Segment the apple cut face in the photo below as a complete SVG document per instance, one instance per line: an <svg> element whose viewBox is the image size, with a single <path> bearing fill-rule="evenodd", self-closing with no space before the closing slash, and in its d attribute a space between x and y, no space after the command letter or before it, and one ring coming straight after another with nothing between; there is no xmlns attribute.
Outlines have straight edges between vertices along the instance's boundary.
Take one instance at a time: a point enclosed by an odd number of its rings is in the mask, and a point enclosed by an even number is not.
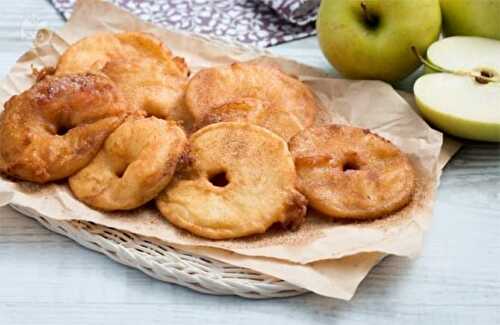
<svg viewBox="0 0 500 325"><path fill-rule="evenodd" d="M427 58L433 63L446 69L458 71L478 71L482 69L492 69L500 74L500 41L496 40L478 37L458 36L443 39L434 43L427 49Z"/></svg>
<svg viewBox="0 0 500 325"><path fill-rule="evenodd" d="M434 64L444 69L454 71L450 73L434 73L425 75L418 79L414 86L414 91L417 103L424 117L434 125L446 132L459 137L476 140L489 141L500 141L500 42L492 40L473 37L452 37L433 44L428 51L428 59ZM485 77L496 79L496 81L487 81L483 79L474 77L474 75L481 75Z"/></svg>

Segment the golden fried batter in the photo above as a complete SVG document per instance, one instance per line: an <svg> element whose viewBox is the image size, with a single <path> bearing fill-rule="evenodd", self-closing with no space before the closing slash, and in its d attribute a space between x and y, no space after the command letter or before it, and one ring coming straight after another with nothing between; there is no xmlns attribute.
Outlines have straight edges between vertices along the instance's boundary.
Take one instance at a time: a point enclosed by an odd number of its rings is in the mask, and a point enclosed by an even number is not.
<svg viewBox="0 0 500 325"><path fill-rule="evenodd" d="M108 62L102 71L113 80L122 91L130 106L137 111L144 110L147 114L162 118L186 122L190 122L190 115L184 107L183 100L185 90L187 83L187 75L184 73L177 73L174 71L170 71L168 66L159 64L155 60L149 59L130 59L128 60L112 61Z"/></svg>
<svg viewBox="0 0 500 325"><path fill-rule="evenodd" d="M414 191L415 183L414 171L407 157L390 142L366 130L348 126L330 125L320 127L310 128L300 133L290 140L289 146L294 158L300 181L300 189L307 197L311 206L332 218L363 219L375 218L390 214L406 205L410 200Z"/></svg>
<svg viewBox="0 0 500 325"><path fill-rule="evenodd" d="M180 75L188 75L188 70L183 58L174 57L168 48L159 40L152 35L140 32L126 32L117 34L109 33L98 33L82 39L69 47L63 54L59 60L56 70L56 74L61 75L61 74L82 73L101 70L108 62L132 59L151 59L155 60L160 64L167 66L168 70Z"/></svg>
<svg viewBox="0 0 500 325"><path fill-rule="evenodd" d="M91 206L104 210L129 210L140 206L152 199L170 182L187 141L184 131L174 123L152 117L140 119L129 119L114 131L106 141L103 148L91 163L69 179L70 188L77 198Z"/></svg>
<svg viewBox="0 0 500 325"><path fill-rule="evenodd" d="M61 57L57 66L56 75L79 72L98 71L102 70L114 81L123 92L126 99L131 107L137 111L143 111L148 115L177 120L186 120L189 116L183 106L183 98L188 79L189 71L186 64L182 58L174 57L170 51L162 42L151 35L138 32L118 33L120 34L100 33L83 39L68 48Z"/></svg>
<svg viewBox="0 0 500 325"><path fill-rule="evenodd" d="M315 99L307 86L298 80L287 75L275 68L246 63L234 63L229 66L210 68L199 71L190 81L186 93L186 103L195 120L195 124L199 127L215 122L228 121L245 121L262 126L276 133L287 141L294 135L314 122L317 110Z"/></svg>
<svg viewBox="0 0 500 325"><path fill-rule="evenodd" d="M5 109L0 118L0 170L14 177L39 183L65 178L73 174L88 164L94 157L107 137L125 118L127 107L121 94L107 77L89 74L80 75L48 76L28 90L17 96L13 96L5 105Z"/></svg>
<svg viewBox="0 0 500 325"><path fill-rule="evenodd" d="M123 58L137 52L131 45L125 49L117 37L111 33L98 33L82 39L69 47L61 56L57 65L55 73L58 75L80 73L85 73L91 71L98 71L103 68L106 63L112 60L122 59Z"/></svg>
<svg viewBox="0 0 500 325"><path fill-rule="evenodd" d="M210 125L194 133L190 139L190 151L185 160L190 162L174 179L156 201L157 205L163 216L175 225L199 236L214 239L227 239L265 232L272 224L277 223L293 228L301 224L306 212L306 199L295 189L296 181L296 174L293 160L285 142L280 137L265 129L252 124L236 122L224 122Z"/></svg>

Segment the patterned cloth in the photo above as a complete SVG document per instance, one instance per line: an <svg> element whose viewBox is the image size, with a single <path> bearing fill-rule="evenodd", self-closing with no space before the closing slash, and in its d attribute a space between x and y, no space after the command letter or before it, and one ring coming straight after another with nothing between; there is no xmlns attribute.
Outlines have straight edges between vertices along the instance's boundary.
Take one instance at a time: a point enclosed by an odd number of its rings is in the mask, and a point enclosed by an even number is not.
<svg viewBox="0 0 500 325"><path fill-rule="evenodd" d="M273 9L282 17L291 23L303 26L315 21L320 3L320 0L259 0L266 4Z"/></svg>
<svg viewBox="0 0 500 325"><path fill-rule="evenodd" d="M141 18L156 24L232 40L263 47L270 46L310 36L315 34L314 22L320 0L109 0L115 4L131 12ZM51 0L52 4L67 20L70 16L75 0Z"/></svg>

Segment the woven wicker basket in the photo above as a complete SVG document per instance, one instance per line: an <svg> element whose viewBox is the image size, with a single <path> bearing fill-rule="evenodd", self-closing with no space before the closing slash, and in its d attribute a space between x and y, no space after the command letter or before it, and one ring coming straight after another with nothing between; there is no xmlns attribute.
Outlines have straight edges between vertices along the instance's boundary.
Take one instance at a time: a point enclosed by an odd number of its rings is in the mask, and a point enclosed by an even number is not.
<svg viewBox="0 0 500 325"><path fill-rule="evenodd" d="M188 253L166 244L159 243L134 234L98 225L90 222L72 221L60 221L43 217L36 213L36 211L11 204L10 206L21 213L35 219L46 228L63 235L90 249L101 253L118 262L138 269L150 276L159 280L180 285L204 293L218 295L235 295L247 298L260 299L266 298L294 296L307 291L281 280L247 269L234 266L208 258Z"/></svg>

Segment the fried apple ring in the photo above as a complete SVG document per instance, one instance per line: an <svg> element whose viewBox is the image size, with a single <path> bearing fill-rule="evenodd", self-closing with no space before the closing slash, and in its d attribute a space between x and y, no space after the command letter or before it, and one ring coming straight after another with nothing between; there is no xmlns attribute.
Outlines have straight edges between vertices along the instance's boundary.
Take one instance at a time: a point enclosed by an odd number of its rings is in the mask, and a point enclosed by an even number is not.
<svg viewBox="0 0 500 325"><path fill-rule="evenodd" d="M174 57L170 51L162 42L152 35L140 32L114 33L98 33L82 39L69 47L60 58L55 73L58 75L64 74L81 73L92 71L100 71L109 61L120 61L130 59L151 59L156 60L159 64L166 65L170 71L174 71L179 74L183 74L187 76L188 72L187 66L182 58Z"/></svg>
<svg viewBox="0 0 500 325"><path fill-rule="evenodd" d="M306 212L306 200L296 189L296 173L292 157L284 140L270 131L252 124L236 122L224 122L210 125L194 133L190 139L190 152L185 160L191 162L176 175L164 192L157 198L156 203L162 215L173 224L199 236L212 239L227 239L263 233L274 223L279 223L287 227L296 228L302 223Z"/></svg>
<svg viewBox="0 0 500 325"><path fill-rule="evenodd" d="M295 161L301 190L306 196L311 206L326 215L333 218L358 219L372 219L387 215L405 206L411 200L415 185L414 170L406 155L387 140L366 130L354 127L335 125L329 125L307 129L291 139L289 146Z"/></svg>
<svg viewBox="0 0 500 325"><path fill-rule="evenodd" d="M183 120L189 116L183 108L183 98L188 79L189 71L184 59L173 56L169 49L159 40L151 35L138 32L116 33L100 33L83 39L68 48L61 57L56 69L56 75L79 72L102 71L110 77L123 92L126 99L131 107L137 111L142 111L146 114L168 119Z"/></svg>
<svg viewBox="0 0 500 325"><path fill-rule="evenodd" d="M92 162L76 174L69 178L69 184L72 191L78 199L93 207L103 210L128 210L136 208L153 199L170 182L187 141L184 131L174 122L151 117L140 119L129 119L114 131L107 139L103 148Z"/></svg>
<svg viewBox="0 0 500 325"><path fill-rule="evenodd" d="M157 61L150 59L128 59L130 60L111 61L105 65L102 72L109 76L123 92L125 97L132 108L137 111L143 110L149 115L189 123L191 118L185 107L183 98L187 84L187 75L184 71L180 73L172 70L166 65L158 64Z"/></svg>
<svg viewBox="0 0 500 325"><path fill-rule="evenodd" d="M199 127L215 122L230 121L246 121L266 128L274 132L287 141L294 135L305 128L313 124L318 109L314 98L307 86L298 80L287 75L272 67L246 63L234 63L229 66L210 68L199 71L189 82L186 92L186 105L194 118L195 124Z"/></svg>
<svg viewBox="0 0 500 325"><path fill-rule="evenodd" d="M21 94L13 97L5 104L5 109L0 118L0 170L13 177L39 183L43 183L68 177L87 165L98 152L107 136L125 119L127 107L121 93L107 77L93 74L80 74L82 75L48 76Z"/></svg>

